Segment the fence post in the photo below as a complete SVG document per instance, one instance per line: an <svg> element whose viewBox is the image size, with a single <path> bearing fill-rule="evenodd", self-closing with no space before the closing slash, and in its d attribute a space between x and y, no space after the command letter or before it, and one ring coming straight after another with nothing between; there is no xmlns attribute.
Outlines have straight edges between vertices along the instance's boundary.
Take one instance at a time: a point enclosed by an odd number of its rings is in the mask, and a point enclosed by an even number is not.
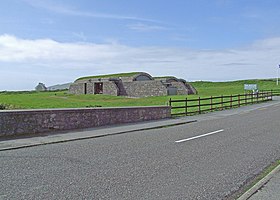
<svg viewBox="0 0 280 200"><path fill-rule="evenodd" d="M199 96L198 102L198 106L199 110L198 109L199 113L200 115L201 113L201 108L200 104L201 106L200 98Z"/></svg>
<svg viewBox="0 0 280 200"><path fill-rule="evenodd" d="M220 109L223 110L223 95L221 95L221 105Z"/></svg>
<svg viewBox="0 0 280 200"><path fill-rule="evenodd" d="M247 105L247 98L248 94L246 92L245 94L245 105Z"/></svg>
<svg viewBox="0 0 280 200"><path fill-rule="evenodd" d="M186 117L188 112L187 111L187 105L188 107L187 101L187 97L185 100L185 113Z"/></svg>
<svg viewBox="0 0 280 200"><path fill-rule="evenodd" d="M171 108L171 97L169 100L169 105Z"/></svg>
<svg viewBox="0 0 280 200"><path fill-rule="evenodd" d="M240 94L238 94L238 107L240 107Z"/></svg>
<svg viewBox="0 0 280 200"><path fill-rule="evenodd" d="M259 103L259 93L257 91L257 103Z"/></svg>
<svg viewBox="0 0 280 200"><path fill-rule="evenodd" d="M231 93L230 100L230 108L232 108L232 102L233 98L232 100L232 95Z"/></svg>
<svg viewBox="0 0 280 200"><path fill-rule="evenodd" d="M269 100L269 98L270 92L266 92L264 96L265 96L265 101Z"/></svg>
<svg viewBox="0 0 280 200"><path fill-rule="evenodd" d="M213 107L213 97L211 95L210 102L210 109L212 113Z"/></svg>

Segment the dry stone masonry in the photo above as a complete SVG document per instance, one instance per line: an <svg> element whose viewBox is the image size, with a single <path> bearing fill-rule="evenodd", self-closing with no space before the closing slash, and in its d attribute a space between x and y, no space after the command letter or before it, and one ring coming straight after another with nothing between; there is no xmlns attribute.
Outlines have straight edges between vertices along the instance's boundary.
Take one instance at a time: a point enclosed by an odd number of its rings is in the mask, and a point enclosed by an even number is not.
<svg viewBox="0 0 280 200"><path fill-rule="evenodd" d="M133 107L111 108L94 108L60 109L16 110L8 110L0 111L0 137L19 135L25 135L69 130L98 127L100 126L127 123L138 122L150 120L157 120L171 117L171 108L167 106L148 106L146 107Z"/></svg>
<svg viewBox="0 0 280 200"><path fill-rule="evenodd" d="M116 77L113 73L111 77L109 75L105 75L103 79L102 76L96 77L86 77L81 79L77 79L74 83L70 85L69 92L73 94L104 94L116 96L141 97L154 96L177 95L181 95L196 94L197 92L195 88L183 79L179 79L175 77L153 77L149 74L142 72L135 73L130 73L130 75L124 74L117 74L120 76Z"/></svg>

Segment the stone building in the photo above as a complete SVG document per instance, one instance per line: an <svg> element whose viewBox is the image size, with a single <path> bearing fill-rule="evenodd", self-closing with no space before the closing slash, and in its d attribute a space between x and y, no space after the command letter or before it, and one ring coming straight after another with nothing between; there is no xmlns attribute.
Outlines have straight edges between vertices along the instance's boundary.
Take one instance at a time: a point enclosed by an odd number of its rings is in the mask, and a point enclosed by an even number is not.
<svg viewBox="0 0 280 200"><path fill-rule="evenodd" d="M115 74L110 75L98 76L85 77L77 79L74 83L70 85L69 92L73 94L102 94L118 96L139 97L155 96L174 95L182 95L195 94L196 92L195 88L188 83L183 79L179 79L175 77L152 77L150 74L142 72L135 72L131 73Z"/></svg>
<svg viewBox="0 0 280 200"><path fill-rule="evenodd" d="M35 87L36 92L37 91L47 91L47 87L44 85L46 84L40 83Z"/></svg>

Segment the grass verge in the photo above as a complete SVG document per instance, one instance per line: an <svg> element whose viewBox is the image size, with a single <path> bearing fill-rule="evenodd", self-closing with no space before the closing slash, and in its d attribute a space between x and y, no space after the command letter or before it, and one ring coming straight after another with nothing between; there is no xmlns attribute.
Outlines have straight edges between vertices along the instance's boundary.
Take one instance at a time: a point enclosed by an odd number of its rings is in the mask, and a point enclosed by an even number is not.
<svg viewBox="0 0 280 200"><path fill-rule="evenodd" d="M258 175L250 181L249 182L244 188L235 195L236 199L240 198L241 196L247 192L252 188L260 181L264 178L270 173L277 167L280 165L280 160L278 160L276 161L267 167Z"/></svg>

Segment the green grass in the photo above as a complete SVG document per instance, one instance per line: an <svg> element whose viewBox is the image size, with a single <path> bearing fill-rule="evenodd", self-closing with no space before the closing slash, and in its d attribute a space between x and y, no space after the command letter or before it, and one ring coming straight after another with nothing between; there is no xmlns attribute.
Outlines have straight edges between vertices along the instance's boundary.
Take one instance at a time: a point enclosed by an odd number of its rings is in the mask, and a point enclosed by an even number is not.
<svg viewBox="0 0 280 200"><path fill-rule="evenodd" d="M167 79L172 78L170 79L175 78L177 77L172 76L162 76L160 77L152 77L155 79Z"/></svg>
<svg viewBox="0 0 280 200"><path fill-rule="evenodd" d="M169 97L159 97L137 98L130 98L113 96L105 95L77 95L69 94L66 92L36 92L34 93L28 93L26 94L22 93L16 94L18 93L4 93L0 94L0 104L4 104L13 105L14 108L20 108L24 109L31 108L65 108L88 107L107 107L130 106L136 106L159 105L165 105Z"/></svg>
<svg viewBox="0 0 280 200"><path fill-rule="evenodd" d="M258 80L244 80L225 82L208 82L202 81L194 82L190 83L197 89L198 93L198 95L193 95L186 97L189 99L194 99L198 98L198 96L202 98L207 98L211 96L231 95L242 94L244 93L244 84L257 84L259 90L263 90L280 89L280 86L276 86L276 80L270 79L260 79ZM185 113L185 109L175 109L171 111L173 114L180 113ZM188 112L196 112L198 111L198 107L190 107L189 109L188 107ZM172 106L183 106L186 104L181 102L177 103L173 103ZM245 98L246 97L241 97L241 99L240 103L251 102L251 99L247 100L241 100ZM196 101L194 102L188 102L188 106L196 105L199 103ZM205 101L201 101L201 104L210 104L210 100L203 100ZM216 109L216 110L220 110L221 105L215 105L212 107ZM203 106L202 105L201 110L210 109L210 106ZM221 98L213 100L213 103L216 103L221 102ZM228 108L230 107L230 103L226 103L222 105L224 106L228 106ZM224 98L223 101L230 101L230 100L229 96L228 98ZM235 97L233 100L237 100L239 98ZM233 105L239 104L238 103L238 102L233 103ZM175 99L177 98L173 98L171 99ZM256 102L256 100L253 101ZM237 106L232 106L235 107Z"/></svg>
<svg viewBox="0 0 280 200"><path fill-rule="evenodd" d="M89 79L100 78L111 78L126 77L130 77L140 73L143 73L141 72L131 72L129 73L110 74L102 75L95 76L91 76L81 77L76 80L76 81L81 80Z"/></svg>
<svg viewBox="0 0 280 200"><path fill-rule="evenodd" d="M270 79L260 79L256 80L245 80L226 82L203 82L205 81L193 82L191 83L197 90L201 97L202 96L211 96L226 95L244 93L244 84L257 84L260 91L261 90L280 89L280 86L276 86L276 80Z"/></svg>
<svg viewBox="0 0 280 200"><path fill-rule="evenodd" d="M99 95L78 95L68 94L67 91L51 92L0 92L0 105L3 104L7 105L7 109L14 109L57 108L69 108L92 107L108 107L131 106L144 106L163 105L167 105L169 98L176 99L185 99L186 97L189 99L200 97L205 97L223 95L237 94L245 92L243 91L244 83L255 83L259 85L259 89L280 89L280 86L276 86L275 80L250 80L246 81L222 82L204 82L200 81L191 83L198 91L198 95L193 95L185 96L187 95L167 96L152 97L140 98L130 98L117 96Z"/></svg>

